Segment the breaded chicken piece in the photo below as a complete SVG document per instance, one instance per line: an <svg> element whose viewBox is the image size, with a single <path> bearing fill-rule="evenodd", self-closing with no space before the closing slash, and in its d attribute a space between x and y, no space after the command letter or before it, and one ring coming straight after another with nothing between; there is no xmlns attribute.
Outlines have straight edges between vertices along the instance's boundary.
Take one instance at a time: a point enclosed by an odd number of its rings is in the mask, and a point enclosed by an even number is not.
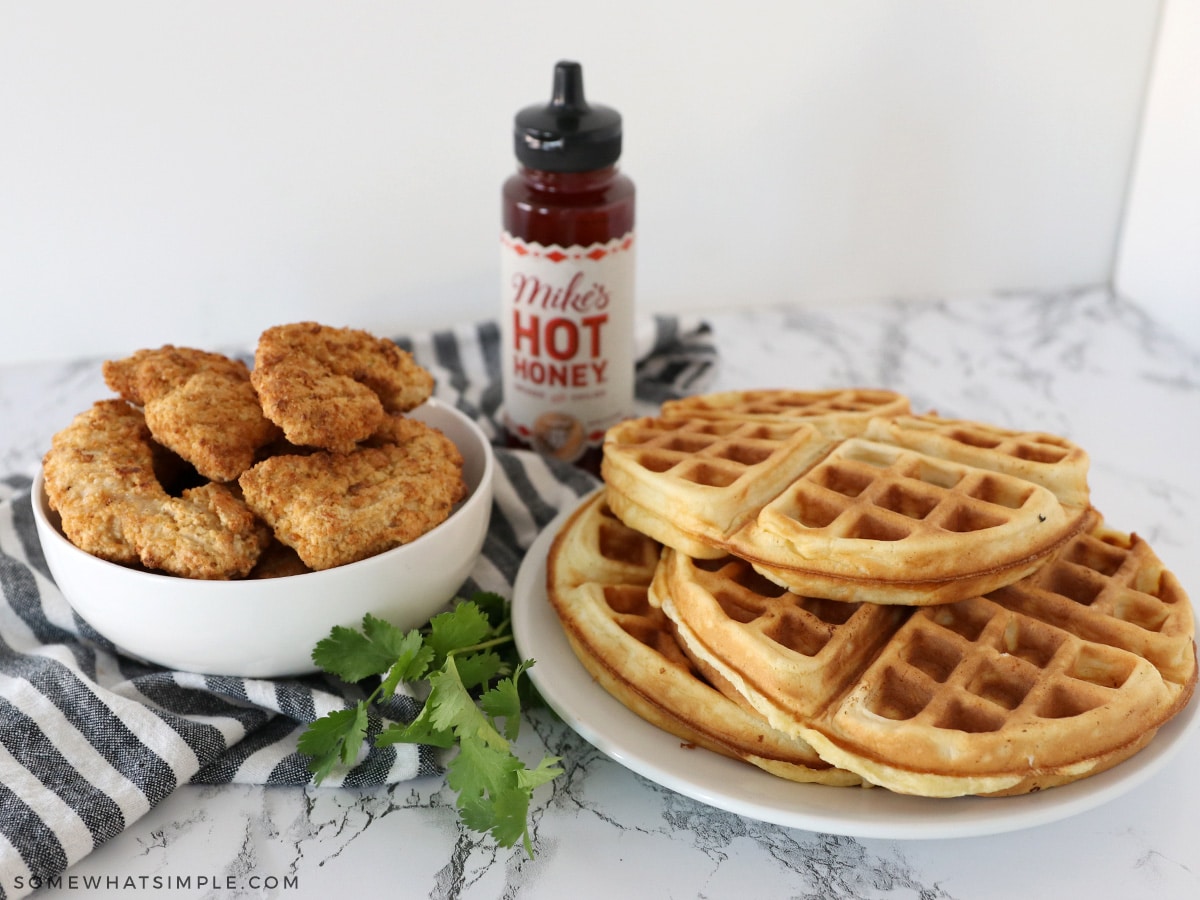
<svg viewBox="0 0 1200 900"><path fill-rule="evenodd" d="M129 402L143 406L146 422L155 440L192 464L204 478L220 482L231 482L253 463L257 450L279 436L277 427L264 416L245 364L217 353L166 345L156 350L141 350L124 359L104 362L103 373L107 385Z"/></svg>
<svg viewBox="0 0 1200 900"><path fill-rule="evenodd" d="M271 327L260 335L251 378L267 417L282 428L287 439L295 444L346 453L372 434L388 412L408 412L429 398L433 388L433 376L393 342L357 329L328 327L311 321Z"/></svg>
<svg viewBox="0 0 1200 900"><path fill-rule="evenodd" d="M300 558L294 549L283 544L277 540L273 539L266 548L248 577L252 579L266 579L283 577L308 573L312 571Z"/></svg>
<svg viewBox="0 0 1200 900"><path fill-rule="evenodd" d="M155 475L156 448L141 412L121 399L99 401L53 437L51 447L43 459L44 480L50 507L60 514L64 535L85 552L122 564L139 564L180 576L207 579L237 578L248 574L269 539L269 531L229 487L212 483L187 490L179 497L168 496Z"/></svg>
<svg viewBox="0 0 1200 900"><path fill-rule="evenodd" d="M439 431L414 419L388 418L387 435L371 439L372 444L345 454L321 451L303 455L275 456L261 461L242 475L239 481L249 507L270 524L277 539L296 550L303 562L316 571L360 560L414 540L445 520L466 491L462 475L463 460L456 446Z"/></svg>
<svg viewBox="0 0 1200 900"><path fill-rule="evenodd" d="M127 533L128 498L152 496L161 489L155 471L155 456L150 435L141 413L123 400L112 399L98 402L89 410L78 415L71 424L53 436L50 449L43 458L44 483L50 507L61 515L63 533L77 546L91 554L117 563L132 564L139 562L139 556Z"/></svg>

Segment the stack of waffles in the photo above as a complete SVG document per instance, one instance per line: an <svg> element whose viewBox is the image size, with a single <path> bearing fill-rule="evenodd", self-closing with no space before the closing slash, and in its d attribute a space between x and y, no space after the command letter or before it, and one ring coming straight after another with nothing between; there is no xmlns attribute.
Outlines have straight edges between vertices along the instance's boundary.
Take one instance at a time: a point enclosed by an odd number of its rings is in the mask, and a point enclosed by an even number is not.
<svg viewBox="0 0 1200 900"><path fill-rule="evenodd" d="M906 397L884 390L805 391L772 390L714 394L666 403L657 417L629 420L611 429L605 442L604 485L572 514L549 550L547 592L575 653L597 682L638 715L682 739L795 781L874 786L924 797L1021 794L1077 780L1115 765L1140 750L1191 698L1197 675L1193 611L1186 593L1144 540L1109 527L1090 502L1085 451L1062 437L913 413Z"/></svg>

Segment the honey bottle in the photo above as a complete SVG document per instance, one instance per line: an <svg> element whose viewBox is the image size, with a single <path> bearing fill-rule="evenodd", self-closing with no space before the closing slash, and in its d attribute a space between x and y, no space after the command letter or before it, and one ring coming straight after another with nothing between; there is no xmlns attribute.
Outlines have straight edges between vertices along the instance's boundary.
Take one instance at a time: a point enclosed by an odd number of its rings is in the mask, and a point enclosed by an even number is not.
<svg viewBox="0 0 1200 900"><path fill-rule="evenodd" d="M513 141L518 170L503 183L501 252L503 421L510 446L525 447L598 473L605 429L632 414L634 389L635 186L616 166L622 151L622 120L617 110L586 102L581 64L563 60L555 65L550 104L526 107L515 115Z"/></svg>

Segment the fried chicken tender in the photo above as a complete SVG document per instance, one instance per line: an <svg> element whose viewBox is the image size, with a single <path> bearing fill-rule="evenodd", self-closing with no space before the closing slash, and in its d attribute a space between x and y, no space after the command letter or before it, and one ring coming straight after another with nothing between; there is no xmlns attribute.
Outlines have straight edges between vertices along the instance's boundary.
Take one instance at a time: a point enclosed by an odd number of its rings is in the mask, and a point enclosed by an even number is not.
<svg viewBox="0 0 1200 900"><path fill-rule="evenodd" d="M238 479L248 505L273 528L276 539L295 549L302 561L316 571L360 560L416 539L446 519L466 491L462 475L463 458L456 446L440 431L414 419L391 415L375 429L370 444L346 453L319 451L303 455L273 456L258 463Z"/></svg>
<svg viewBox="0 0 1200 900"><path fill-rule="evenodd" d="M278 428L264 416L246 364L216 353L167 345L155 350L140 350L125 359L105 361L102 371L107 385L129 402L143 406L146 423L155 439L191 463L204 478L220 482L231 482L253 463L258 450L278 436Z"/></svg>
<svg viewBox="0 0 1200 900"><path fill-rule="evenodd" d="M250 571L270 538L269 530L228 486L212 483L185 490L180 497L169 496L154 474L157 450L142 412L121 399L99 401L55 435L43 461L45 488L51 508L59 513L65 535L85 552L122 564L138 564L189 578L222 579L242 577Z"/></svg>
<svg viewBox="0 0 1200 900"><path fill-rule="evenodd" d="M312 571L300 558L294 549L285 545L273 538L271 542L262 554L248 577L252 579L266 579L284 577L308 573Z"/></svg>
<svg viewBox="0 0 1200 900"><path fill-rule="evenodd" d="M360 330L327 326L312 321L270 327L259 336L251 378L267 418L280 426L291 443L345 453L370 436L389 413L410 411L432 395L433 376L395 343Z"/></svg>

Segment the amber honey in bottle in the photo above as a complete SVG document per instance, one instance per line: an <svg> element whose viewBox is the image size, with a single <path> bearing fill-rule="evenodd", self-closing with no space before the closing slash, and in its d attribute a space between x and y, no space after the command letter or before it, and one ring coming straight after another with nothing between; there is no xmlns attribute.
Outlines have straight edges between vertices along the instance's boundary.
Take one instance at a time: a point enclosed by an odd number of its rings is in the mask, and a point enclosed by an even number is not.
<svg viewBox="0 0 1200 900"><path fill-rule="evenodd" d="M617 166L622 147L622 121L618 111L586 102L580 64L561 61L555 65L551 102L522 109L515 117L514 140L518 169L503 185L501 255L502 306L501 313L504 420L510 446L523 446L597 472L605 430L633 412L634 382L634 184Z"/></svg>

